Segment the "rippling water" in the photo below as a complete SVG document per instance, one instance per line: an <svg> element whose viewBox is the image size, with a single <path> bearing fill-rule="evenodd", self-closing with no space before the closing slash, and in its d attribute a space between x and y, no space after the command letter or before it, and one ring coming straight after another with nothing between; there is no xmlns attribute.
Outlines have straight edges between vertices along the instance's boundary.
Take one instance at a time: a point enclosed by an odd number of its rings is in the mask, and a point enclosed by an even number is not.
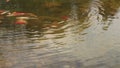
<svg viewBox="0 0 120 68"><path fill-rule="evenodd" d="M44 21L42 25L33 25L36 27L30 26L32 27L27 27L27 25L16 25L8 27L2 26L0 28L0 68L119 68L120 66L120 54L119 56L120 50L119 46L120 44L120 31L119 33L120 27L120 13L119 4L117 4L117 0L113 1L112 4L108 3L110 1L93 0L91 1L90 1L88 5L84 5L84 7L88 7L82 10L81 11L80 19L78 18L77 11L78 6L73 4L70 15L71 15L71 19L70 20L63 23L44 23Z"/></svg>

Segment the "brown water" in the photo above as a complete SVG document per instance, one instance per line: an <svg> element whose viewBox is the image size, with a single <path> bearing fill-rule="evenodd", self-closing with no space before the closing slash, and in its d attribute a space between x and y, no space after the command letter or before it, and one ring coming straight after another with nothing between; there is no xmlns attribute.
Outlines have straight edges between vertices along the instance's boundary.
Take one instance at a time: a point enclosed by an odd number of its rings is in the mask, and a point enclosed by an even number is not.
<svg viewBox="0 0 120 68"><path fill-rule="evenodd" d="M70 12L71 18L70 20L63 23L55 24L43 22L39 24L35 24L34 21L29 22L35 26L29 26L29 24L25 25L17 25L8 27L2 26L0 28L0 68L120 68L120 54L119 56L120 50L120 26L120 11L119 6L120 6L117 0L110 2L109 1L109 0L105 1L97 0L93 0L87 5L83 5L83 7L87 7L88 8L81 9L81 15L77 14L77 8L79 8L75 5L74 4Z"/></svg>

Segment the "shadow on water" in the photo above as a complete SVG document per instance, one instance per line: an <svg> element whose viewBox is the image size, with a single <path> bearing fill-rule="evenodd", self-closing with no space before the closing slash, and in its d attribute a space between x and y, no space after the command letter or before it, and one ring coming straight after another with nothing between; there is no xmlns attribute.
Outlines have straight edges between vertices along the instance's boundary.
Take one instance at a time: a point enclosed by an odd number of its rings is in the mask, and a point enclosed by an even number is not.
<svg viewBox="0 0 120 68"><path fill-rule="evenodd" d="M53 16L58 16L60 15L55 15L51 16L51 14L47 16L38 16L40 20L29 20L27 24L25 25L10 25L6 27L4 25L0 27L0 67L3 68L114 68L119 68L120 66L119 43L120 45L119 38L119 31L120 11L119 7L120 1L116 0L91 0L87 1L85 0L80 2L76 0L76 2L72 2L72 7L71 4L68 8L69 3L62 5L66 5L66 11L64 8L65 13L64 12L60 14L65 14L70 18L66 21L63 21L63 20L59 18ZM50 2L47 7L49 10L48 14L53 12L49 7L52 6ZM59 5L59 6L60 7L56 7L57 9L62 7L64 7ZM56 5L58 6L58 3L54 5L54 9ZM29 7L24 5L24 6L28 8ZM34 13L36 13L37 14L35 10ZM54 2L55 0L51 1Z"/></svg>

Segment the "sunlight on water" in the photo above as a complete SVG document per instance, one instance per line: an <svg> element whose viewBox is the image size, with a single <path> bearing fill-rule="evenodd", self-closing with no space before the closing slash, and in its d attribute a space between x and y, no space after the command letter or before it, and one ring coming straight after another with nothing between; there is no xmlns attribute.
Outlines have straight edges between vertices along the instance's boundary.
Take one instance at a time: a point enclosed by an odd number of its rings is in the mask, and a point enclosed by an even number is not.
<svg viewBox="0 0 120 68"><path fill-rule="evenodd" d="M117 5L114 6L108 3L108 1L97 0L93 0L88 2L83 2L78 3L73 0L70 1L70 6L68 16L71 16L67 19L69 20L64 21L61 19L56 22L56 18L50 21L47 17L46 19L41 21L41 17L40 20L32 20L28 21L28 24L24 25L18 25L20 24L14 25L9 25L1 24L0 22L0 68L119 68L120 66L120 54L119 56L120 51L119 44L120 44L119 40L120 32L119 33L120 27L119 28L120 24L119 25L120 17L120 10L119 6L115 0L115 2L113 1L112 3ZM51 12L55 10L56 8L54 5L54 10L50 9ZM106 2L110 8L106 7ZM54 2L56 1L54 0L50 0ZM82 3L86 4L82 6Z"/></svg>

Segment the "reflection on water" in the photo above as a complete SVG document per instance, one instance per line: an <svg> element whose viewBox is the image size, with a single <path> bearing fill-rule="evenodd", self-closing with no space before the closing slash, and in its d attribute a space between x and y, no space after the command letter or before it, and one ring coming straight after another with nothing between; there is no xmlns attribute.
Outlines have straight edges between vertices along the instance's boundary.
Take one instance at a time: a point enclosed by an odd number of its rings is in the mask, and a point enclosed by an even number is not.
<svg viewBox="0 0 120 68"><path fill-rule="evenodd" d="M120 66L120 57L119 52L120 54L119 45L120 45L119 38L120 34L119 30L120 30L119 26L120 16L119 1L115 0L114 1L110 0L103 1L101 0L91 0L93 1L85 2L81 2L84 4L71 4L73 5L68 16L70 15L72 17L69 17L68 21L64 21L60 22L56 21L51 21L47 20L38 22L39 21L34 20L30 20L28 24L24 25L10 25L6 27L6 26L2 25L0 28L0 68L119 68ZM109 1L113 1L110 4ZM52 0L53 2L56 0ZM77 11L82 10L79 12Z"/></svg>

